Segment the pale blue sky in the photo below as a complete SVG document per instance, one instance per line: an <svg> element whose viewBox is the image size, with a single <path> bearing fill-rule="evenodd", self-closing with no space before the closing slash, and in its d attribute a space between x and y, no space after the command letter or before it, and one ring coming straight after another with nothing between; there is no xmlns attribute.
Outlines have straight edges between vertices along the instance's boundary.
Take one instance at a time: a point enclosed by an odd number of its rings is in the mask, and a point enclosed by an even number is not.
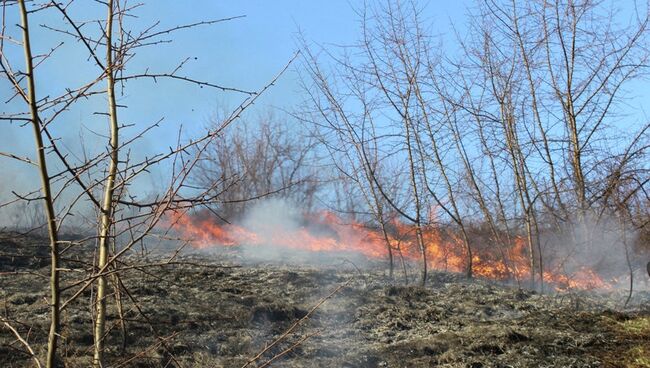
<svg viewBox="0 0 650 368"><path fill-rule="evenodd" d="M147 66L151 72L167 72L186 57L197 57L186 65L180 74L219 84L255 91L272 78L287 62L297 49L297 34L300 29L307 42L324 45L348 45L359 38L359 20L353 8L364 6L361 1L335 0L324 1L284 0L201 1L156 0L147 2L134 12L139 18L130 20L133 29L141 30L159 20L159 29L206 20L245 15L242 19L181 31L169 37L174 42L140 50L129 66L127 73L143 72ZM140 80L127 85L124 96L119 99L129 108L120 110L120 121L143 126L164 117L166 126L153 132L138 146L148 151L156 151L155 146L172 144L179 125L183 124L188 133L196 133L219 108L237 106L244 96L172 81L162 81L156 84L149 80ZM42 24L71 30L55 10L34 13L30 19L32 30L32 46L35 54L44 53L64 41L52 58L36 69L38 98L60 95L66 88L78 86L96 77L98 70L81 44L66 36L41 28ZM97 135L106 131L105 118L92 113L107 110L103 97L84 103L63 114L52 128L72 152L80 153L79 137L82 133L87 147L105 148L105 140ZM264 111L271 108L290 109L302 100L297 73L291 68L268 93L254 106L253 111ZM3 150L26 156L34 155L30 128L3 122L0 144ZM465 9L464 1L450 2L432 1L427 8L427 21L438 24L438 29L444 30L452 18L462 23ZM68 12L75 21L105 18L105 7L93 1L77 0ZM14 181L23 182L31 175L20 169L22 164L0 157L0 170L13 172ZM16 66L23 68L22 50L19 45L6 45L5 53ZM2 111L25 111L25 105L17 99L3 106ZM12 88L4 78L0 83L0 97L6 102ZM7 24L18 24L15 7L9 7ZM18 27L8 31L20 40ZM8 185L3 185L0 198L7 195Z"/></svg>
<svg viewBox="0 0 650 368"><path fill-rule="evenodd" d="M133 21L135 29L142 29L160 19L160 29L205 20L242 15L247 17L231 21L175 33L172 38L173 43L142 50L129 66L132 72L141 71L148 67L153 71L167 71L186 57L197 57L184 68L184 74L216 83L251 90L257 89L279 71L297 49L296 34L301 29L308 41L323 44L350 44L359 34L358 19L352 8L362 4L344 0L322 1L287 0L271 1L197 1L157 0L146 4L135 12L140 18ZM128 85L126 101L131 101L128 114L137 119L156 119L164 115L169 120L202 121L221 104L232 105L239 101L240 95L207 89L203 90L178 82L162 82L157 85L147 82L138 82ZM54 95L65 87L74 86L94 76L96 69L91 61L86 61L86 51L69 37L60 36L37 28L32 37L35 53L44 52L62 41L66 42L49 62L38 68L38 96ZM290 70L256 108L267 106L287 107L300 98L295 73ZM94 2L77 0L76 5L71 8L70 15L77 21L104 17L104 9ZM60 17L54 10L35 14L31 21L32 26L43 24L61 27ZM437 18L445 20L451 15L458 15L463 7L446 2L444 6L436 6ZM15 46L16 63L21 62L22 51ZM6 88L1 95L6 95Z"/></svg>
<svg viewBox="0 0 650 368"><path fill-rule="evenodd" d="M308 42L325 45L348 45L359 38L359 19L352 8L364 6L362 1L344 0L233 0L229 1L187 0L151 0L136 11L138 18L130 20L134 29L140 30L160 19L160 29L206 20L245 15L243 19L178 32L170 37L174 42L140 50L126 74L141 72L149 66L151 72L165 72L187 57L194 57L181 74L219 84L250 90L259 89L282 68L297 49L296 35L300 29ZM138 81L129 85L120 101L128 105L128 109L119 110L122 123L135 123L141 127L165 117L166 125L154 132L137 147L150 152L173 143L177 128L181 123L191 132L197 132L220 107L237 105L244 96L172 81L155 84L150 81ZM30 23L34 26L33 45L35 54L46 52L61 41L66 42L48 62L38 68L38 97L59 95L66 87L74 87L94 78L98 71L82 46L71 38L46 31L36 26L44 24L65 28L60 15L53 10L34 14ZM93 115L95 111L106 111L106 105L103 96L84 104L61 116L55 131L73 152L80 151L79 136L82 131L87 145L103 150L107 141L91 132L103 133L107 126L104 117ZM429 0L423 16L425 24L435 31L452 37L450 22L454 22L462 34L468 6L474 3L468 0L451 1ZM297 73L291 69L256 105L254 110L263 111L271 108L290 109L302 100ZM4 126L0 132L0 146L2 150L29 156L34 155L30 128L2 122ZM105 7L91 0L77 0L69 14L76 20L102 19L105 15ZM10 179L14 184L28 181L37 184L21 165L0 156L0 173L12 172ZM7 56L22 68L23 63L21 46L7 46ZM5 101L11 90L6 79L0 81L0 97ZM0 183L0 199L6 198L13 183ZM13 103L4 105L3 111L24 110L24 105ZM615 3L631 8L633 0ZM637 108L642 104L640 99L631 103Z"/></svg>
<svg viewBox="0 0 650 368"><path fill-rule="evenodd" d="M224 85L253 90L262 86L283 67L297 49L296 37L299 29L307 41L320 44L347 45L359 38L359 20L353 9L363 4L359 1L338 0L324 1L287 0L270 1L266 0L232 1L185 1L162 0L156 3L156 7L142 8L143 19L162 19L164 26L239 15L247 17L225 23L176 34L174 43L157 50L151 49L152 58L168 51L171 57L163 63L170 65L186 56L197 56L198 60L193 61L186 69L188 74L198 76ZM220 105L233 106L242 96L235 94L217 92L213 90L198 91L192 86L184 86L174 83L171 90L155 91L162 105L174 106L174 110L165 115L170 119L185 119L189 114L200 121L205 119ZM302 99L295 70L291 69L261 100L255 108L261 111L269 107L290 108ZM464 1L438 2L428 8L432 18L446 23L450 17L462 18ZM155 101L148 101L145 105L157 105ZM179 93L180 89L189 93Z"/></svg>

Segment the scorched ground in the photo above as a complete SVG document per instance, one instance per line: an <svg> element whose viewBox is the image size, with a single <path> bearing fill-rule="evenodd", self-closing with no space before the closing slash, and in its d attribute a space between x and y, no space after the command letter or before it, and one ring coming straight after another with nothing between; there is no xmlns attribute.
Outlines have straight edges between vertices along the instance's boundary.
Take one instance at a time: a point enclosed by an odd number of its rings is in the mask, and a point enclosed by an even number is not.
<svg viewBox="0 0 650 368"><path fill-rule="evenodd" d="M286 352L269 366L279 367L650 367L650 307L648 294L637 293L628 308L623 310L624 293L566 293L546 295L481 280L469 282L454 274L434 272L426 289L404 284L403 279L389 280L380 264L354 264L348 260L332 257L326 265L287 263L245 263L236 257L194 253L185 255L168 265L130 268L120 274L128 295L124 297L126 336L122 335L116 311L110 309L108 326L112 327L107 345L109 366L148 367L240 367L305 315L321 299L343 284L349 283L326 301L285 339L264 354L251 367L261 366L275 355ZM0 257L2 317L17 324L37 353L44 350L48 324L47 279L39 275L48 273L45 241L4 233L0 239L3 254L15 253L14 257ZM90 363L92 349L90 291L64 311L62 356L67 367L87 367ZM32 362L9 330L0 331L0 367L30 367ZM134 257L128 260L132 266L143 262ZM147 260L150 264L165 261L161 258ZM63 267L77 267L71 259Z"/></svg>

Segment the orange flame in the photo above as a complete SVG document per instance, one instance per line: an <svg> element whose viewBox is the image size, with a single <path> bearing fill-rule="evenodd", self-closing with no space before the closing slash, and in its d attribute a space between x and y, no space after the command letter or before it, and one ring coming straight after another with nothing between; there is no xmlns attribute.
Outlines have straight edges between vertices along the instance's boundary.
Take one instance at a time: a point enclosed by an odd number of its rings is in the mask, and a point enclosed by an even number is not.
<svg viewBox="0 0 650 368"><path fill-rule="evenodd" d="M383 259L387 257L387 239L396 258L400 256L409 261L421 261L421 251L416 240L414 227L395 220L390 225L390 234L386 238L380 230L372 229L358 222L347 222L331 212L322 211L305 217L309 225L289 230L273 228L268 231L255 231L240 225L228 224L218 224L208 216L190 215L183 213L175 213L168 219L173 229L190 240L195 248L206 248L218 246L230 247L240 245L259 246L276 245L284 248L317 252L352 252L360 254L370 259ZM506 252L507 256L501 256L493 249L474 246L472 259L474 275L492 280L526 282L532 277L526 238L516 237ZM462 241L455 233L431 226L427 226L423 229L423 240L427 257L427 264L431 269L454 272L464 272L467 267L467 253ZM560 267L550 266L543 274L544 282L553 286L556 290L569 290L574 289L591 290L595 289L608 290L613 288L613 283L607 282L593 270L583 268L570 274L561 271Z"/></svg>

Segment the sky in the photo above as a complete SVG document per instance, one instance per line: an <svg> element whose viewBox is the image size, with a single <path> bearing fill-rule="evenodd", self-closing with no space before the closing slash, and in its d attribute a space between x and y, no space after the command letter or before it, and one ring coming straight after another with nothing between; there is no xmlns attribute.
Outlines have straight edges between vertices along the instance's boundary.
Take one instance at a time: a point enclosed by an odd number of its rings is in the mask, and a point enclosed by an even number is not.
<svg viewBox="0 0 650 368"><path fill-rule="evenodd" d="M359 1L338 0L322 1L287 0L198 1L157 0L147 2L134 12L139 17L133 21L133 29L142 29L160 20L159 29L207 20L238 16L246 17L226 22L179 32L168 38L174 42L150 48L140 52L130 65L132 71L149 69L165 71L187 57L196 58L186 65L184 74L228 86L251 90L261 87L285 65L298 48L297 35L300 31L308 42L324 45L348 45L356 40L359 34L359 22L354 10L363 4ZM35 53L46 51L61 40L67 44L47 64L40 67L40 94L44 95L65 84L71 73L83 77L78 68L78 64L93 67L92 62L84 59L85 50L68 37L53 38L52 32L41 31L32 37ZM178 93L195 87L170 82L169 88L157 89L148 93L151 98L142 109L149 113L173 102L172 119L181 112L177 107L187 107L199 114L209 114L216 104L233 102L233 95L212 90ZM289 106L299 93L296 75L290 71L264 100L265 105ZM463 17L464 1L451 2L436 2L434 12L431 4L427 8L432 20L447 22L449 18ZM103 9L94 2L77 0L71 12L73 19L82 20L104 17ZM56 12L51 11L45 14L37 13L32 23L61 26L60 17ZM128 94L130 98L140 90L136 90ZM148 89L147 83L138 83Z"/></svg>
<svg viewBox="0 0 650 368"><path fill-rule="evenodd" d="M155 54L169 50L170 63L177 62L187 56L197 56L185 70L188 75L200 76L220 84L250 90L259 89L280 71L298 49L298 36L300 32L308 42L321 45L348 45L356 41L359 35L359 19L353 8L361 6L361 1L336 0L324 1L286 0L272 1L265 0L223 1L183 1L164 0L156 2L156 6L143 8L143 18L163 20L164 26L242 15L246 18L175 34L175 42L162 50L151 49L151 59L156 58ZM158 90L154 101L146 101L145 105L156 106L161 105L182 107L166 114L169 119L185 119L188 115L200 120L207 120L216 109L236 106L241 99L241 95L210 90L197 92L194 86L184 86L174 83L169 90L162 91ZM254 110L263 111L270 108L291 109L302 98L296 69L292 67L258 103ZM446 19L450 16L462 15L463 1L436 4L437 17ZM180 88L189 93L179 93Z"/></svg>
<svg viewBox="0 0 650 368"><path fill-rule="evenodd" d="M360 34L359 18L354 9L364 6L362 1L344 0L313 1L303 0L245 0L219 1L197 0L152 0L135 10L137 17L127 20L134 30L142 30L160 20L159 29L208 20L239 16L244 18L177 32L166 38L173 41L139 50L126 73L144 72L148 67L150 72L168 72L184 59L191 58L180 74L218 84L248 90L258 90L275 76L292 57L298 48L298 33L309 43L329 47L353 44ZM245 96L235 93L228 93L174 81L141 80L128 84L117 102L129 105L120 110L120 121L142 127L164 118L164 123L137 146L144 152L152 152L175 142L178 129L182 124L187 136L198 134L218 111L237 106ZM31 19L34 54L44 53L63 42L50 59L37 68L37 97L56 96L67 88L79 85L98 76L97 66L87 56L87 51L71 37L44 29L42 25L66 28L60 16L55 10L33 13ZM104 97L91 100L63 114L53 129L72 153L81 156L83 150L100 150L106 148L106 118L95 113L106 111L106 103ZM453 38L451 22L462 35L471 0L448 1L430 0L424 4L424 24L443 37ZM303 100L296 63L252 109L252 113L263 113L269 109L290 110ZM4 177L0 183L0 200L11 197L11 187L37 187L34 172L22 169L24 164L0 157L0 171ZM30 128L4 122L0 134L0 150L30 157L34 155ZM76 21L105 18L105 9L96 1L76 0L69 14ZM6 56L22 69L23 62L20 45L6 45ZM11 88L6 79L0 79L0 98L6 102L11 95ZM24 111L24 104L14 99L2 106L2 111ZM18 24L17 9L9 7L7 25ZM134 128L124 130L125 135L133 134ZM155 185L157 180L153 179L144 185Z"/></svg>
<svg viewBox="0 0 650 368"><path fill-rule="evenodd" d="M334 0L325 1L279 0L201 1L154 0L133 11L137 18L130 19L128 25L139 31L159 21L158 30L202 21L240 16L245 17L226 22L180 31L162 39L173 41L140 50L129 64L127 72L168 72L186 58L191 58L179 74L221 85L254 91L264 86L286 65L299 47L298 37L299 33L311 44L333 47L352 44L359 37L359 19L354 9L363 6L362 1ZM118 102L129 106L119 111L121 122L142 127L164 118L164 124L139 143L140 150L154 152L161 146L174 145L181 124L188 137L199 133L217 112L237 106L245 96L240 94L223 92L175 81L138 80L127 85ZM55 9L30 14L33 54L38 55L57 47L51 57L36 69L37 98L60 95L67 88L79 86L98 76L98 69L82 45L71 37L46 29L42 25L70 30ZM106 119L97 113L107 110L104 97L90 100L61 115L52 129L71 152L81 157L83 150L103 149L106 144ZM272 109L289 110L302 100L299 78L295 63L269 91L251 108L251 113L264 113ZM2 121L0 144L3 151L26 157L34 157L31 127ZM0 172L12 172L0 182L0 200L11 196L10 188L25 183L37 184L34 170L23 170L24 164L0 157ZM465 6L463 1L453 2L435 1L427 7L427 17L446 26L451 18L462 18ZM105 7L93 1L76 0L69 9L69 15L77 22L105 18ZM1 112L25 111L24 102L10 98L13 92L8 81L3 78L0 82L0 97L5 103ZM5 54L18 70L24 65L21 45L5 44ZM19 21L16 6L7 8L8 33L17 39L22 38L16 25Z"/></svg>

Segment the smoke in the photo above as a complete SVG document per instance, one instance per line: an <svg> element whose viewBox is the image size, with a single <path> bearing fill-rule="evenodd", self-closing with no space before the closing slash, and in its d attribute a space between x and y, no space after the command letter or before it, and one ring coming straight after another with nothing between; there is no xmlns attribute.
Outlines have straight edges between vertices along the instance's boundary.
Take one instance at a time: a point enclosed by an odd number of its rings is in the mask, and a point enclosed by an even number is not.
<svg viewBox="0 0 650 368"><path fill-rule="evenodd" d="M258 234L273 234L279 232L287 233L296 231L300 228L302 220L302 213L297 210L299 206L287 199L277 198L273 198L256 202L246 213L240 224ZM273 245L278 246L283 244L274 244L271 235L265 245Z"/></svg>
<svg viewBox="0 0 650 368"><path fill-rule="evenodd" d="M215 252L230 252L246 262L350 267L376 265L386 269L387 253L385 241L378 229L369 228L358 222L347 223L334 214L325 211L318 213L304 213L300 204L289 199L276 197L252 202L242 217L231 224L219 224L207 213L178 217L176 230L194 241L195 247ZM638 250L638 235L633 226L614 216L586 216L580 220L565 224L563 228L546 227L541 230L539 244L541 249L545 283L558 290L624 290L629 288L631 275L635 282L635 290L648 290L648 279L644 269L648 258ZM463 272L468 257L462 250L462 244L453 236L441 236L453 232L453 228L426 227L424 239L427 247L428 263L432 270ZM488 238L474 254L480 260L474 263L474 274L507 282L513 275L503 274L504 261L494 256L495 249ZM509 250L508 258L513 262L516 280L523 281L531 277L526 237L518 236L516 245ZM401 234L388 235L395 245L398 240L400 245L397 261L405 260L407 264L417 263L420 256L408 225L404 225ZM539 280L539 250L534 237L535 279Z"/></svg>
<svg viewBox="0 0 650 368"><path fill-rule="evenodd" d="M619 289L629 288L631 272L635 282L635 290L642 289L650 289L647 276L645 272L645 266L649 256L634 248L638 241L638 234L631 224L627 224L612 216L600 216L588 215L569 226L562 232L548 232L541 237L543 258L548 263L543 267L546 271L565 275L570 279L579 279L587 281L596 274L613 287Z"/></svg>
<svg viewBox="0 0 650 368"><path fill-rule="evenodd" d="M241 249L244 257L248 260L263 261L279 261L286 259L287 253L276 234L289 234L295 232L300 228L301 218L301 213L297 210L298 206L286 199L276 198L269 199L258 201L245 213L244 217L241 221L241 226L265 238L260 239L260 243L255 245L247 244L243 244Z"/></svg>
<svg viewBox="0 0 650 368"><path fill-rule="evenodd" d="M231 225L218 226L228 235L220 240L226 244L230 242L237 246L237 253L244 261L259 263L275 263L327 265L356 264L367 264L368 258L362 255L362 250L367 249L368 241L364 242L365 234L354 229L347 224L337 222L338 218L334 219L305 213L301 205L294 200L282 197L273 197L257 201L248 207L241 218L233 220ZM202 247L219 251L229 248L217 246L210 241L220 242L218 239L208 237L207 242ZM209 232L208 227L212 227L209 219L196 222L194 218L194 227L200 222L198 232Z"/></svg>

